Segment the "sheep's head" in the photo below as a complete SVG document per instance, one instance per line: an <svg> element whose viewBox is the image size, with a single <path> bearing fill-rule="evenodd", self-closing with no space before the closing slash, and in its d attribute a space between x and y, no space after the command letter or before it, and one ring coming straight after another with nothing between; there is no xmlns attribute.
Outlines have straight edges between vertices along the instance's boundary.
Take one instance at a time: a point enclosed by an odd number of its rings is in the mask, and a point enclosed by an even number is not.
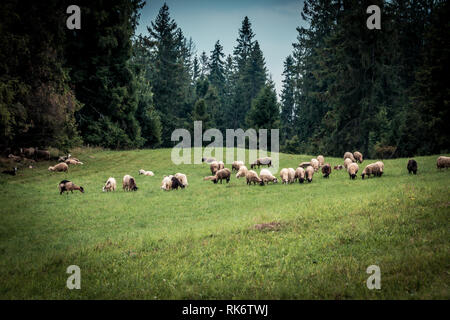
<svg viewBox="0 0 450 320"><path fill-rule="evenodd" d="M356 174L354 172L352 175L351 173L351 178L354 179L356 178Z"/></svg>
<svg viewBox="0 0 450 320"><path fill-rule="evenodd" d="M278 183L278 182L277 178L274 178L272 182L274 183Z"/></svg>
<svg viewBox="0 0 450 320"><path fill-rule="evenodd" d="M264 181L262 180L260 180L259 184L260 186L264 186Z"/></svg>
<svg viewBox="0 0 450 320"><path fill-rule="evenodd" d="M83 193L84 193L84 188L80 186L80 192Z"/></svg>
<svg viewBox="0 0 450 320"><path fill-rule="evenodd" d="M365 175L364 171L361 175L362 179L364 179Z"/></svg>
<svg viewBox="0 0 450 320"><path fill-rule="evenodd" d="M308 183L312 182L312 178L307 178Z"/></svg>
<svg viewBox="0 0 450 320"><path fill-rule="evenodd" d="M299 179L299 183L303 183L305 179L300 177Z"/></svg>
<svg viewBox="0 0 450 320"><path fill-rule="evenodd" d="M53 171L54 169L54 168L50 166L48 169L48 171Z"/></svg>

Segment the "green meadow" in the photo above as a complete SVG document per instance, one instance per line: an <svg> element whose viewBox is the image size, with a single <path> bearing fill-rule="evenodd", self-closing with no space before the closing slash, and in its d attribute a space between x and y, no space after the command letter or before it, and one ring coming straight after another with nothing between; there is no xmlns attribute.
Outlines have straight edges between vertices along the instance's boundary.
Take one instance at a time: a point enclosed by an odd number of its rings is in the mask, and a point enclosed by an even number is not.
<svg viewBox="0 0 450 320"><path fill-rule="evenodd" d="M71 153L85 164L70 167L69 173L53 173L48 171L49 162L39 162L34 169L21 168L16 176L0 175L0 299L449 299L450 253L449 249L450 171L436 169L436 156L416 157L419 168L418 175L409 175L406 169L407 159L385 160L384 177L361 180L362 168L374 160L364 160L356 180L350 180L345 170L333 171L329 179L323 179L321 173L315 173L312 183L284 185L247 186L244 179L236 179L234 173L229 184L215 184L202 178L210 174L209 165L176 165L171 162L171 149L123 151L108 151L84 148ZM167 192L160 189L162 176L181 172L187 174L189 185L186 189ZM81 290L68 290L66 268L75 264L81 268ZM366 268L375 264L381 269L381 290L368 290ZM57 184L65 178L85 188L85 192L59 195ZM309 161L313 156L280 154L280 167L296 167L301 161ZM126 173L135 176L139 188L137 192L122 192L122 178ZM109 176L115 177L119 185L116 192L102 193L102 186ZM274 229L257 229L256 224L276 222ZM155 177L139 176L138 169L153 170ZM324 157L332 166L343 163L343 159Z"/></svg>

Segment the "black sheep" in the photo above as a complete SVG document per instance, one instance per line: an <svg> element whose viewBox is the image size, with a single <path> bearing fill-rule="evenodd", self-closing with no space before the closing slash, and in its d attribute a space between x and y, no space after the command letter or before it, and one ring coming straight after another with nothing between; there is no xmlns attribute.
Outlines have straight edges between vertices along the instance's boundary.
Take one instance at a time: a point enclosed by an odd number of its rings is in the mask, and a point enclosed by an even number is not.
<svg viewBox="0 0 450 320"><path fill-rule="evenodd" d="M1 172L4 174L5 174L14 175L12 176L16 175L17 170L17 166L16 168L15 166L13 170L5 170Z"/></svg>
<svg viewBox="0 0 450 320"><path fill-rule="evenodd" d="M417 173L418 167L417 163L414 159L411 159L408 161L407 168L408 171L410 175L411 173L411 172L415 174Z"/></svg>

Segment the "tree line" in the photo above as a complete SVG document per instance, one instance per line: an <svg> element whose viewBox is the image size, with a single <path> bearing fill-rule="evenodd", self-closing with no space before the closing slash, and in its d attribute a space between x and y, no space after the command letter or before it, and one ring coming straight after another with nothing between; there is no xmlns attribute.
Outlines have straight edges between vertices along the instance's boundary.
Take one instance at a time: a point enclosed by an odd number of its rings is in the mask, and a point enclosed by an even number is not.
<svg viewBox="0 0 450 320"><path fill-rule="evenodd" d="M226 129L249 128L280 129L281 151L288 152L339 155L345 151L357 149L372 156L380 155L384 157L447 152L449 137L444 125L448 119L448 87L440 79L448 70L448 5L446 1L415 0L379 1L335 0L305 1L301 15L309 26L297 28L298 36L292 52L284 61L283 88L278 102L274 85L268 73L263 53L248 17L243 18L232 54L225 56L223 47L218 40L208 52L197 53L193 39L186 37L171 15L165 3L145 34L136 35L135 31L144 2L140 0L78 1L82 10L82 26L80 30L68 30L65 25L67 1L30 2L5 0L0 13L0 125L2 146L51 146L67 150L76 145L85 144L115 149L169 147L177 143L171 141L171 134L175 128L193 129L193 121L203 121L203 130L210 128ZM382 30L367 30L365 9L373 3L382 7Z"/></svg>

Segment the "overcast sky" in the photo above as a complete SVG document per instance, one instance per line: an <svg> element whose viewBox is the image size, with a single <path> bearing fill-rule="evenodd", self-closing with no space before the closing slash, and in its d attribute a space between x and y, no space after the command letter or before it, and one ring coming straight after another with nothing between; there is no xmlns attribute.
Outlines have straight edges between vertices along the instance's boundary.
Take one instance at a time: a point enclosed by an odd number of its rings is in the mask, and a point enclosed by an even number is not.
<svg viewBox="0 0 450 320"><path fill-rule="evenodd" d="M303 5L303 0L165 0L147 0L145 6L142 10L137 33L147 34L147 27L156 17L164 2L168 4L170 14L187 38L191 37L196 47L197 54L200 55L203 50L209 55L218 39L223 46L225 55L231 54L236 43L238 31L245 16L249 17L255 37L258 41L264 54L268 71L276 85L277 93L280 94L282 83L283 61L292 51L292 43L296 41L297 32L295 27L305 24L300 15Z"/></svg>

